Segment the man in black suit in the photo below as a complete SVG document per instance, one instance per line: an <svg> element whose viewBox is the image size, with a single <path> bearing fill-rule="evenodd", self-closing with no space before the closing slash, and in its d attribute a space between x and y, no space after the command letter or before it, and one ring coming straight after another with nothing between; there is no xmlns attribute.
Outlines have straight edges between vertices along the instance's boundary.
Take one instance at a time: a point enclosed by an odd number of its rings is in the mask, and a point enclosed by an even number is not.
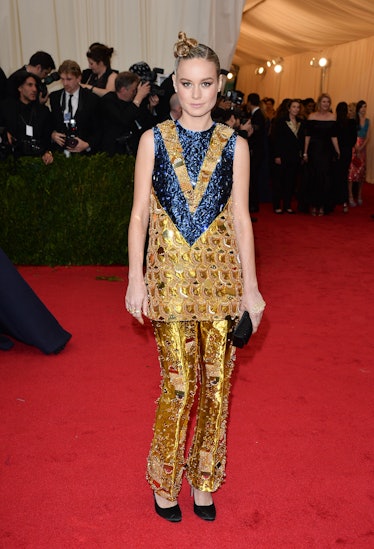
<svg viewBox="0 0 374 549"><path fill-rule="evenodd" d="M49 53L42 51L38 51L32 55L28 63L10 75L7 81L7 96L18 99L18 82L21 74L25 71L36 76L41 80L47 77L56 66L52 57ZM49 99L47 94L43 95L39 92L39 102L43 104Z"/></svg>
<svg viewBox="0 0 374 549"><path fill-rule="evenodd" d="M53 156L50 150L50 138L52 129L51 120L51 114L49 110L45 105L41 105L38 100L39 86L40 81L37 76L24 70L18 73L15 82L17 89L18 97L8 97L0 104L0 126L5 129L2 136L7 139L8 145L8 152L12 151L15 157L26 156L31 156L40 157L46 165L53 163Z"/></svg>
<svg viewBox="0 0 374 549"><path fill-rule="evenodd" d="M60 150L64 150L68 157L70 153L93 153L98 151L101 138L101 129L99 113L99 98L89 90L80 86L81 76L81 69L75 61L65 60L58 69L63 89L50 93L50 100L53 122L52 140Z"/></svg>
<svg viewBox="0 0 374 549"><path fill-rule="evenodd" d="M248 140L250 152L250 182L249 205L251 212L259 212L259 200L262 174L264 162L266 162L266 119L260 108L260 96L256 93L249 93L247 101L247 107L250 114L251 125L253 130Z"/></svg>
<svg viewBox="0 0 374 549"><path fill-rule="evenodd" d="M103 127L103 138L101 147L103 151L110 155L119 154L123 154L136 155L138 144L141 136L143 132L153 126L155 122L151 112L148 108L149 103L145 99L149 97L151 88L150 82L141 82L139 75L134 72L128 71L124 71L119 73L115 81L115 91L106 93L101 99L101 111Z"/></svg>

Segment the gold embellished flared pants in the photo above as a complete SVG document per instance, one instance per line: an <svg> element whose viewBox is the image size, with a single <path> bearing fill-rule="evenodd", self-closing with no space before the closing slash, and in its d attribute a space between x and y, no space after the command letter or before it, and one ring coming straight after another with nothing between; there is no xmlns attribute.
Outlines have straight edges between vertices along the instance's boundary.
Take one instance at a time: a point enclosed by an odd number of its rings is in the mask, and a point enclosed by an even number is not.
<svg viewBox="0 0 374 549"><path fill-rule="evenodd" d="M214 321L153 322L159 357L162 377L161 394L158 403L154 428L154 435L148 459L147 478L153 490L161 496L175 501L180 491L184 469L189 483L198 490L213 492L222 484L225 476L226 452L226 434L230 380L234 362L235 350L227 336L234 324L231 320ZM195 395L199 387L199 396L195 429L191 447L186 461L185 452L187 430Z"/></svg>

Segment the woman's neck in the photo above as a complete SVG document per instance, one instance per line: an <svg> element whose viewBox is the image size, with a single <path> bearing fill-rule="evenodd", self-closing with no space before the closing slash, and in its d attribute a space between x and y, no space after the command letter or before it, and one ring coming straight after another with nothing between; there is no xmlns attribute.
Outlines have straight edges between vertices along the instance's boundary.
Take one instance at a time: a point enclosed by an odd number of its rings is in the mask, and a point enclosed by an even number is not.
<svg viewBox="0 0 374 549"><path fill-rule="evenodd" d="M107 69L107 68L104 64L104 66L99 68L99 72L96 74L97 78L101 78L105 73Z"/></svg>
<svg viewBox="0 0 374 549"><path fill-rule="evenodd" d="M194 117L190 116L185 113L182 114L178 121L182 127L188 130L195 131L205 131L212 127L213 122L210 111L208 114L201 117Z"/></svg>
<svg viewBox="0 0 374 549"><path fill-rule="evenodd" d="M322 110L324 111L318 110L320 111L316 111L315 116L316 119L325 120L325 119L328 120L333 119L333 114L329 111Z"/></svg>

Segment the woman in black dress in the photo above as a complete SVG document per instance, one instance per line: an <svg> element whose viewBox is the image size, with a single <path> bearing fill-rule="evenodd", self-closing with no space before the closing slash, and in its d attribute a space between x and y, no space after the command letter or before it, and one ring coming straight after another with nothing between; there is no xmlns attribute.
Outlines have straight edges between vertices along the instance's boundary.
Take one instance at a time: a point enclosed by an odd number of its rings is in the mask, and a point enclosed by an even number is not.
<svg viewBox="0 0 374 549"><path fill-rule="evenodd" d="M278 214L284 211L291 214L294 212L291 206L291 201L297 186L297 180L300 170L304 140L304 123L298 116L300 109L300 101L296 99L289 101L287 105L287 114L277 119L273 118L273 155L274 159L273 196L273 204L274 212Z"/></svg>
<svg viewBox="0 0 374 549"><path fill-rule="evenodd" d="M316 111L309 115L306 125L306 132L303 159L307 164L307 187L312 215L317 215L322 216L332 209L332 199L331 195L333 176L333 163L334 159L339 159L340 153L337 135L336 117L331 111L331 99L329 95L325 93L318 98L316 106Z"/></svg>
<svg viewBox="0 0 374 549"><path fill-rule="evenodd" d="M97 43L93 43L89 48L86 55L88 60L89 68L83 71L81 85L87 88L100 97L111 91L115 91L115 80L119 72L111 68L111 58L114 50L103 44Z"/></svg>
<svg viewBox="0 0 374 549"><path fill-rule="evenodd" d="M70 333L64 330L58 322L22 277L4 252L0 248L0 350L9 350L13 345L13 341L8 336L29 345L33 345L46 354L57 354L63 349L71 337Z"/></svg>

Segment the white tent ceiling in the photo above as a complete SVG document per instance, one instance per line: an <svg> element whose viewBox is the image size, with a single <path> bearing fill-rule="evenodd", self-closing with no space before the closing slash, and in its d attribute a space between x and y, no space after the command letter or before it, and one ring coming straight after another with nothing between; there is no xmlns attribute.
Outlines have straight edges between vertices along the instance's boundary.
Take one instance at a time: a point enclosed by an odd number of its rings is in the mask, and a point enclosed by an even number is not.
<svg viewBox="0 0 374 549"><path fill-rule="evenodd" d="M265 60L311 51L323 53L323 49L332 46L361 39L374 35L374 0L246 0L244 8L239 38L233 63L240 66L253 63L262 64Z"/></svg>

